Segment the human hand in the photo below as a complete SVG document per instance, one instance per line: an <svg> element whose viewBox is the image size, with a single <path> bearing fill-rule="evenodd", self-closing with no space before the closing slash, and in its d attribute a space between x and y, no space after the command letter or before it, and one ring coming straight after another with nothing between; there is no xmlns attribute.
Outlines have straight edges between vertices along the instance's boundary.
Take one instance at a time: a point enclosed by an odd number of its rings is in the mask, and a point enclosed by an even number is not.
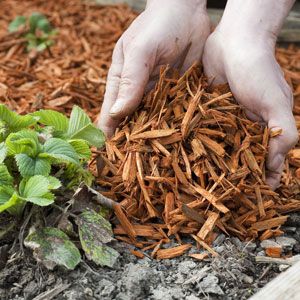
<svg viewBox="0 0 300 300"><path fill-rule="evenodd" d="M204 70L206 75L213 80L213 84L228 83L235 98L246 110L248 117L253 120L265 123L272 130L282 128L282 134L271 139L269 143L269 150L267 162L267 183L274 189L279 185L284 163L285 156L298 140L298 133L292 112L293 104L293 94L285 79L282 71L275 58L275 49L276 37L280 29L282 21L289 10L288 4L294 1L279 1L279 7L271 0L263 1L268 7L255 6L256 0L246 0L241 4L236 0L229 0L223 18L213 34L208 39L205 46L203 57ZM281 13L272 15L272 8ZM264 14L264 9L269 16ZM235 4L239 3L239 7Z"/></svg>
<svg viewBox="0 0 300 300"><path fill-rule="evenodd" d="M160 67L167 64L173 67L178 67L178 63L188 49L189 45L191 45L187 55L182 66L182 71L186 70L193 63L200 60L205 42L210 32L210 26L209 19L206 12L206 0L166 0L162 1L156 0L148 0L146 10L140 15L136 19L125 32L118 41L113 52L112 63L108 74L106 90L100 115L98 119L98 125L108 137L112 136L121 119L130 114L136 109L140 102L144 93L147 84L155 79L159 74Z"/></svg>

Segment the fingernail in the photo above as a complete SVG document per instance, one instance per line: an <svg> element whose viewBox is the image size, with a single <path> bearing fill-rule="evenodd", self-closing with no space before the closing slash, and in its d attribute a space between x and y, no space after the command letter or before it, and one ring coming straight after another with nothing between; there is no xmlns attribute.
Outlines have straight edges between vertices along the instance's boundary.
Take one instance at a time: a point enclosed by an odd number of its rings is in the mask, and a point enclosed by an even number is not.
<svg viewBox="0 0 300 300"><path fill-rule="evenodd" d="M116 103L114 104L110 110L110 114L113 115L119 114L122 110L122 108L123 106L121 101L116 101Z"/></svg>

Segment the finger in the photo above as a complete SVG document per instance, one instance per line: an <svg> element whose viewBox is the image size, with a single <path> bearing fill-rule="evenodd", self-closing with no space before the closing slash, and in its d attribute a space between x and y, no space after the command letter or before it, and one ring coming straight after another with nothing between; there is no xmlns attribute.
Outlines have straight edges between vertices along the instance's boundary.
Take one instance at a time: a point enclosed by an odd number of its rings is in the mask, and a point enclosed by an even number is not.
<svg viewBox="0 0 300 300"><path fill-rule="evenodd" d="M248 119L252 120L253 122L257 122L261 124L265 123L264 122L262 118L262 117L259 116L251 111L247 109L245 109L245 113Z"/></svg>
<svg viewBox="0 0 300 300"><path fill-rule="evenodd" d="M124 64L122 72L121 77L118 96L116 101L110 111L110 116L115 120L119 120L132 113L136 109L140 102L144 93L147 84L152 70L154 65L155 57L155 53L148 48L146 42L141 46L133 44L125 55L124 60Z"/></svg>
<svg viewBox="0 0 300 300"><path fill-rule="evenodd" d="M282 170L283 172L285 157L289 150L297 143L298 139L298 134L294 118L291 109L283 108L280 113L280 109L277 109L277 113L273 113L268 123L268 127L269 127L271 131L278 129L282 129L282 133L275 137L270 139L269 144L269 150L267 162L267 177L266 181L274 190L279 186Z"/></svg>
<svg viewBox="0 0 300 300"><path fill-rule="evenodd" d="M116 126L117 128L118 122L111 117L109 113L117 98L118 94L121 76L122 73L124 60L123 55L123 44L122 40L119 40L116 45L113 52L112 59L112 63L109 70L107 78L106 90L105 92L104 99L99 117L97 123L99 128L103 130L103 131L107 137L111 137L114 133Z"/></svg>

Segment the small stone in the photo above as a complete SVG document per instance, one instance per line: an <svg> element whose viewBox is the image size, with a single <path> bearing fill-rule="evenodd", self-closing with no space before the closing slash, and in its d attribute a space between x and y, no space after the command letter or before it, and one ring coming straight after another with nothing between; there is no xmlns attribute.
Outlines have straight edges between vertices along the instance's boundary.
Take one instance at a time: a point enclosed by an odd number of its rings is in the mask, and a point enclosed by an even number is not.
<svg viewBox="0 0 300 300"><path fill-rule="evenodd" d="M282 226L281 230L282 229L285 233L295 233L297 229L296 227L288 226Z"/></svg>
<svg viewBox="0 0 300 300"><path fill-rule="evenodd" d="M180 262L178 265L178 271L181 273L185 274L189 274L193 268L194 269L197 266L195 262L191 260L187 260Z"/></svg>
<svg viewBox="0 0 300 300"><path fill-rule="evenodd" d="M290 266L285 264L280 264L282 265L278 265L280 266L278 267L280 272L282 272L288 269Z"/></svg>
<svg viewBox="0 0 300 300"><path fill-rule="evenodd" d="M270 248L280 248L281 246L273 240L269 239L265 239L267 240L263 240L260 244L260 245L263 249Z"/></svg>
<svg viewBox="0 0 300 300"><path fill-rule="evenodd" d="M215 240L214 239L212 246L214 247L222 245L224 243L225 239L226 238L224 234L220 234L220 236L219 234Z"/></svg>
<svg viewBox="0 0 300 300"><path fill-rule="evenodd" d="M234 238L231 238L231 242L240 250L243 250L244 246L243 242L241 242L241 240L236 237L232 237Z"/></svg>
<svg viewBox="0 0 300 300"><path fill-rule="evenodd" d="M243 243L245 244L245 248L248 252L252 252L256 250L257 246L256 243L252 242L245 242L247 243Z"/></svg>
<svg viewBox="0 0 300 300"><path fill-rule="evenodd" d="M254 280L253 277L249 276L245 274L240 275L242 276L242 281L248 284L252 284Z"/></svg>
<svg viewBox="0 0 300 300"><path fill-rule="evenodd" d="M87 287L84 289L84 294L89 296L93 297L93 292L91 288Z"/></svg>
<svg viewBox="0 0 300 300"><path fill-rule="evenodd" d="M220 286L218 284L219 281L217 277L211 274L210 274L204 278L203 279L199 284L200 291L203 291L203 293L210 293L218 295L224 295L224 293Z"/></svg>
<svg viewBox="0 0 300 300"><path fill-rule="evenodd" d="M285 250L289 251L293 249L293 246L297 244L297 242L294 238L290 237L282 236L278 236L280 237L276 237L276 242Z"/></svg>
<svg viewBox="0 0 300 300"><path fill-rule="evenodd" d="M225 251L225 247L223 246L217 246L213 248L216 252L221 254L222 253Z"/></svg>
<svg viewBox="0 0 300 300"><path fill-rule="evenodd" d="M257 254L257 256L265 256L265 252L263 251L259 251Z"/></svg>

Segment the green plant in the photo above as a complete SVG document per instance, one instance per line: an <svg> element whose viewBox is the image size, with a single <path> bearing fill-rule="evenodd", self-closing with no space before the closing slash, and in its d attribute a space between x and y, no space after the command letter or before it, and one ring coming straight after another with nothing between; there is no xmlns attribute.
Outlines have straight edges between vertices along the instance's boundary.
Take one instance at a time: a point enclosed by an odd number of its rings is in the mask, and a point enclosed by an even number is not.
<svg viewBox="0 0 300 300"><path fill-rule="evenodd" d="M9 24L8 29L9 32L15 32L22 28L26 29L23 35L27 42L27 50L29 51L35 49L38 51L42 51L51 46L54 42L52 38L57 32L57 30L53 29L48 20L43 14L37 12L33 12L28 18L24 16L18 16Z"/></svg>
<svg viewBox="0 0 300 300"><path fill-rule="evenodd" d="M91 157L91 146L101 147L105 140L103 133L93 125L89 117L78 106L74 106L71 114L70 119L58 112L49 110L41 110L34 113L22 116L10 110L5 105L0 105L0 212L6 211L19 216L27 202L42 206L53 204L55 197L53 190L59 189L62 181L67 188L83 181L90 185L92 176L86 167L87 162Z"/></svg>

